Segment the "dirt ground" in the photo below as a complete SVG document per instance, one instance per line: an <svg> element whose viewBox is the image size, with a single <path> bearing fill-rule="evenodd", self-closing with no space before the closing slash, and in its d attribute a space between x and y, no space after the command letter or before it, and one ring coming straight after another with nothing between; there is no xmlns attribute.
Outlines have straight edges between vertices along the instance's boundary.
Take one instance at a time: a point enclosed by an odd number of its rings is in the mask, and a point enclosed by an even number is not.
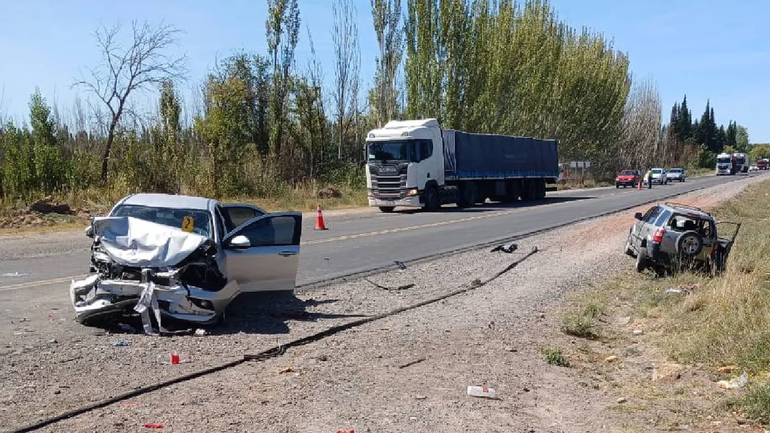
<svg viewBox="0 0 770 433"><path fill-rule="evenodd" d="M589 360L624 354L625 347L600 342L583 351L583 342L560 332L560 307L565 295L601 282L634 264L621 252L635 209L522 240L516 253L474 251L370 277L370 281L386 287L415 284L406 290L384 290L362 279L298 292L295 296L261 295L245 298L234 304L223 327L209 329L206 336L149 337L142 334L80 326L73 321L65 287L57 300L47 300L33 290L3 293L0 337L0 425L10 430L162 380L225 363L337 325L445 295L478 279L485 280L537 246L538 252L498 279L469 292L351 329L260 362L252 360L236 367L164 388L57 423L42 431L138 431L145 423L162 424L165 431L360 432L440 431L549 432L638 431L747 431L747 427L713 409L712 396L696 397L690 412L695 420L672 424L671 417L660 408L636 409L638 403L622 383L650 379L646 365L662 356L641 346L633 361L609 365L604 369L588 368ZM683 196L676 201L709 206L736 195L743 186L762 179L756 178L727 184ZM547 364L543 351L556 348L585 355L568 368ZM466 396L467 385L492 386L499 399L483 399ZM688 375L661 393L675 392L708 380L705 375ZM157 363L174 350L193 360L176 366Z"/></svg>

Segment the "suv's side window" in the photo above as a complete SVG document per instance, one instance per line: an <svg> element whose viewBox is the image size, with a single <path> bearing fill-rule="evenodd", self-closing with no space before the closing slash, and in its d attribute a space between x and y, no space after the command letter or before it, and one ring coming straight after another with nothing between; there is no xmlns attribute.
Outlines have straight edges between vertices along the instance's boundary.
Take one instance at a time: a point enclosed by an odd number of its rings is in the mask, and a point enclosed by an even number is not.
<svg viewBox="0 0 770 433"><path fill-rule="evenodd" d="M657 218L660 214L662 210L659 206L655 206L657 207L652 208L646 216L645 215L644 221L649 224L653 224Z"/></svg>
<svg viewBox="0 0 770 433"><path fill-rule="evenodd" d="M666 224L671 216L672 212L668 210L664 210L656 220L655 223L656 226L660 227Z"/></svg>
<svg viewBox="0 0 770 433"><path fill-rule="evenodd" d="M648 210L643 216L641 220L642 221L647 221L647 220L650 216L657 208L657 206L655 206L648 209Z"/></svg>

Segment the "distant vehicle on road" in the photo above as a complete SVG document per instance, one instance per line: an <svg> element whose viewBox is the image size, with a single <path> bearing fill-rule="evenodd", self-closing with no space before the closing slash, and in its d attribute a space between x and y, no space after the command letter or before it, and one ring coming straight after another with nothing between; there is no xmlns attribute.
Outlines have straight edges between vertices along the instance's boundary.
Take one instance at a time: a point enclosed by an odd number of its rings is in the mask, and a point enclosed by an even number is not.
<svg viewBox="0 0 770 433"><path fill-rule="evenodd" d="M154 314L158 327L162 316L199 324L216 323L223 318L227 305L242 292L294 291L299 258L302 214L298 212L268 213L257 207L245 204L224 204L210 198L162 194L134 194L121 199L106 217L93 218L85 234L93 239L89 274L85 279L71 282L70 295L78 322L84 323L99 316L141 313L146 332L151 328L149 316Z"/></svg>
<svg viewBox="0 0 770 433"><path fill-rule="evenodd" d="M733 153L734 161L734 173L747 173L750 164L748 155L744 153Z"/></svg>
<svg viewBox="0 0 770 433"><path fill-rule="evenodd" d="M641 175L640 171L636 170L623 170L616 176L615 185L618 189L621 185L625 188L629 186L637 186L641 179Z"/></svg>
<svg viewBox="0 0 770 433"><path fill-rule="evenodd" d="M758 169L761 170L767 170L770 162L767 158L761 158L763 159L759 159L756 164Z"/></svg>
<svg viewBox="0 0 770 433"><path fill-rule="evenodd" d="M722 153L717 156L716 171L716 176L725 175L730 175L734 174L733 155L726 153Z"/></svg>
<svg viewBox="0 0 770 433"><path fill-rule="evenodd" d="M663 168L651 168L652 176L652 183L657 184L668 185L667 171ZM647 179L649 178L646 174L644 177L644 183L646 184L648 183Z"/></svg>
<svg viewBox="0 0 770 433"><path fill-rule="evenodd" d="M685 182L686 176L686 172L684 168L680 168L676 167L678 168L671 168L667 173L667 179L671 181L677 180L677 181L681 182Z"/></svg>
<svg viewBox="0 0 770 433"><path fill-rule="evenodd" d="M748 172L758 172L759 170L758 166L756 165L751 165L748 170Z"/></svg>
<svg viewBox="0 0 770 433"><path fill-rule="evenodd" d="M442 129L436 119L390 121L383 128L370 131L367 135L366 144L367 157L366 174L369 206L378 207L383 212L391 212L398 206L417 208L434 211L444 204L456 203L461 208L470 207L489 199L506 202L534 200L544 198L547 191L555 191L560 172L557 141L536 138L474 133Z"/></svg>
<svg viewBox="0 0 770 433"><path fill-rule="evenodd" d="M716 274L724 271L725 264L740 226L740 223L720 222L719 227L723 224L736 224L737 228L732 238L718 238L718 224L713 216L699 208L681 204L668 202L650 207L644 215L640 212L635 214L636 223L630 228L625 248L625 254L636 258L636 269L639 273L650 267L659 275L671 270L678 264L691 264Z"/></svg>

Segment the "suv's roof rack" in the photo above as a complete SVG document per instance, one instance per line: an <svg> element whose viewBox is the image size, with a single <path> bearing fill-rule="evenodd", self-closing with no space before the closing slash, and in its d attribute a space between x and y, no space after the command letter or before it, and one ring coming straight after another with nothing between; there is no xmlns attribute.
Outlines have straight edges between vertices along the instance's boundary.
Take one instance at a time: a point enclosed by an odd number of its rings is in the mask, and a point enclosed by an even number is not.
<svg viewBox="0 0 770 433"><path fill-rule="evenodd" d="M692 209L702 212L704 211L700 208L693 206L675 202L665 202L665 204L674 207L678 207Z"/></svg>

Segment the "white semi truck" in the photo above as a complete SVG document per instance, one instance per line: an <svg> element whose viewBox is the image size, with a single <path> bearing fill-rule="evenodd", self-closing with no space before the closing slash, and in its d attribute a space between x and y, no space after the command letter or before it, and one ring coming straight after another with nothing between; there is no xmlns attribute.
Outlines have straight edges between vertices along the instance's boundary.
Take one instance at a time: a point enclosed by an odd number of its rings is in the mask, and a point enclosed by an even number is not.
<svg viewBox="0 0 770 433"><path fill-rule="evenodd" d="M722 153L717 156L716 171L716 175L730 175L734 174L735 170L733 162L734 158L732 154L726 153Z"/></svg>
<svg viewBox="0 0 770 433"><path fill-rule="evenodd" d="M392 212L395 207L421 208L433 212L444 204L455 204L462 208L485 202L487 198L498 201L535 200L544 198L547 191L557 190L554 185L560 177L557 141L504 135L471 133L453 130L442 130L437 119L390 121L384 127L370 131L366 139L366 176L369 206L378 207L383 212Z"/></svg>
<svg viewBox="0 0 770 433"><path fill-rule="evenodd" d="M747 173L750 165L749 158L746 153L733 153L734 161L735 165L734 170L735 173Z"/></svg>

